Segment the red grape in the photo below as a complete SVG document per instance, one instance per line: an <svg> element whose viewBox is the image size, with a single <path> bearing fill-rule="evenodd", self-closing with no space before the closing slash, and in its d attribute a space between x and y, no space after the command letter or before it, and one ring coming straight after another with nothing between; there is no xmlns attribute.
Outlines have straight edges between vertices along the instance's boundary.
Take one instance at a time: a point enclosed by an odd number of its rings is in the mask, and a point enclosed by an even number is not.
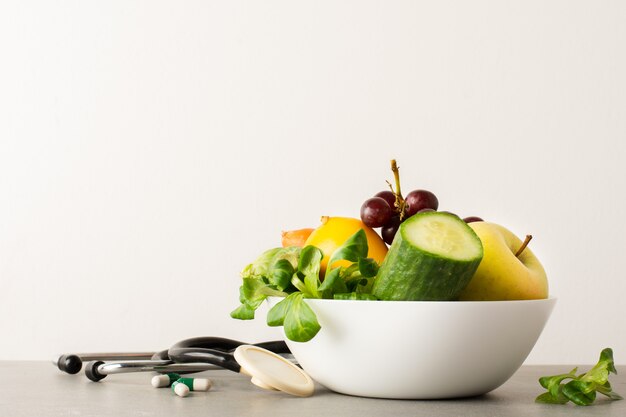
<svg viewBox="0 0 626 417"><path fill-rule="evenodd" d="M387 190L379 192L375 196L375 197L379 197L384 199L389 205L392 210L394 209L395 205L396 197L394 193L388 190Z"/></svg>
<svg viewBox="0 0 626 417"><path fill-rule="evenodd" d="M466 223L476 222L480 222L485 221L481 218L476 216L471 216L463 219Z"/></svg>
<svg viewBox="0 0 626 417"><path fill-rule="evenodd" d="M391 245L396 234L399 228L400 221L398 216L393 216L388 223L383 226L381 230L381 236L386 244Z"/></svg>
<svg viewBox="0 0 626 417"><path fill-rule="evenodd" d="M382 197L374 197L365 201L362 206L360 212L362 221L368 226L373 228L382 226L390 220L393 211L387 202Z"/></svg>
<svg viewBox="0 0 626 417"><path fill-rule="evenodd" d="M405 198L406 203L407 207L406 212L406 217L410 217L419 211L426 208L437 210L438 206L438 199L432 192L424 190L414 190L409 193Z"/></svg>

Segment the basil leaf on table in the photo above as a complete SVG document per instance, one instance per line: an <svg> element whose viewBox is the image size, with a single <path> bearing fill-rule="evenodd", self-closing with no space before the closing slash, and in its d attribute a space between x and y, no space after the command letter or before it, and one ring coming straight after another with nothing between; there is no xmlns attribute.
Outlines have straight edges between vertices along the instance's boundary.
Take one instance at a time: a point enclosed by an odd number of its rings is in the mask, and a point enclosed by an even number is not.
<svg viewBox="0 0 626 417"><path fill-rule="evenodd" d="M595 384L592 382L586 382L579 380L570 381L562 387L562 392L564 396L577 405L589 405L595 401L596 397Z"/></svg>
<svg viewBox="0 0 626 417"><path fill-rule="evenodd" d="M604 349L601 353L600 358L597 364L589 371L580 378L582 381L593 382L602 385L608 381L609 373L617 373L614 364L613 358L613 354L611 349Z"/></svg>
<svg viewBox="0 0 626 417"><path fill-rule="evenodd" d="M600 393L612 400L618 400L622 399L621 395L613 391L608 380L610 373L617 373L614 363L612 349L606 348L601 353L598 363L590 370L586 374L576 375L577 368L575 368L567 374L563 374L551 376L542 377L538 380L542 387L546 388L548 391L538 396L535 401L540 403L551 404L564 404L570 401L577 405L584 406L591 405L596 399L596 393ZM567 379L571 379L568 383L563 383Z"/></svg>
<svg viewBox="0 0 626 417"><path fill-rule="evenodd" d="M622 400L623 398L622 396L612 390L610 383L607 381L605 384L597 386L596 388L598 392L608 397L609 399L614 400Z"/></svg>
<svg viewBox="0 0 626 417"><path fill-rule="evenodd" d="M538 396L535 401L539 403L550 404L566 404L570 400L563 395L559 387L559 393L554 397L550 392L546 392Z"/></svg>
<svg viewBox="0 0 626 417"><path fill-rule="evenodd" d="M552 396L558 396L560 389L560 385L563 380L569 378L576 378L576 373L578 368L573 368L570 372L566 374L562 374L548 377L542 377L538 380L542 387L546 388Z"/></svg>

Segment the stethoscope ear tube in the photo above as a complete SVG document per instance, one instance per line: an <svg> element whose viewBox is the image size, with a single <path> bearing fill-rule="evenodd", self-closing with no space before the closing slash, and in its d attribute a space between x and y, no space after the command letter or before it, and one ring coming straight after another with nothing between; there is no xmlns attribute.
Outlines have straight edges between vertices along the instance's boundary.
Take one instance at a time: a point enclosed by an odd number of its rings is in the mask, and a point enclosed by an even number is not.
<svg viewBox="0 0 626 417"><path fill-rule="evenodd" d="M211 364L239 373L242 367L237 362L232 354L228 352L224 352L216 349L211 349L199 347L173 347L168 350L168 355L170 359L177 363L193 363L202 362Z"/></svg>
<svg viewBox="0 0 626 417"><path fill-rule="evenodd" d="M201 337L197 338L187 339L173 345L167 352L167 357L177 363L188 363L203 362L212 364L239 373L241 372L241 366L233 356L233 352L240 346L249 344L235 340L217 337ZM271 341L252 345L274 352L286 354L291 353L288 347L284 341Z"/></svg>
<svg viewBox="0 0 626 417"><path fill-rule="evenodd" d="M86 364L85 370L85 374L88 379L92 381L97 382L105 378L106 374L99 373L99 369L100 365L106 364L102 361L91 361Z"/></svg>
<svg viewBox="0 0 626 417"><path fill-rule="evenodd" d="M102 361L111 360L134 360L151 359L157 353L151 352L126 352L122 353L88 353L64 354L52 361L60 371L70 374L75 374L80 372L84 361L91 361L98 360Z"/></svg>
<svg viewBox="0 0 626 417"><path fill-rule="evenodd" d="M54 362L60 371L70 374L76 374L81 370L82 366L82 362L81 358L77 355L73 354L69 354L65 355L60 355Z"/></svg>

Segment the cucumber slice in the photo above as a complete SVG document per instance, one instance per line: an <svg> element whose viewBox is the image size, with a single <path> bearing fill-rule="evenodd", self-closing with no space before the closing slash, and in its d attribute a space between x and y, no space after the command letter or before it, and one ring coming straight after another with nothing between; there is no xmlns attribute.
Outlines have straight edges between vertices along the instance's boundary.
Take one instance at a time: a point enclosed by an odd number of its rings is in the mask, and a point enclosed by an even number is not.
<svg viewBox="0 0 626 417"><path fill-rule="evenodd" d="M381 300L419 300L440 301L455 300L472 278L483 256L483 248L480 240L473 230L462 220L452 213L434 212L427 212L414 215L402 223L374 281L372 294Z"/></svg>

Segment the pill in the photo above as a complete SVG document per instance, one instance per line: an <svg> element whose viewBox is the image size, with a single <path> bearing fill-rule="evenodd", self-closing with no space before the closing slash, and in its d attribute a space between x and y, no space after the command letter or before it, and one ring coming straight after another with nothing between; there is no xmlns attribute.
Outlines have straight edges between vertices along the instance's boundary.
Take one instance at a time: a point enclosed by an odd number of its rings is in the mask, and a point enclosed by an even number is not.
<svg viewBox="0 0 626 417"><path fill-rule="evenodd" d="M172 385L171 387L173 392L177 395L181 397L185 397L189 395L190 389L187 385L181 382L177 381L175 381Z"/></svg>
<svg viewBox="0 0 626 417"><path fill-rule="evenodd" d="M163 387L167 387L171 386L174 382L180 378L180 375L173 373L166 373L168 374L157 375L152 378L151 382L153 387L158 388Z"/></svg>
<svg viewBox="0 0 626 417"><path fill-rule="evenodd" d="M204 378L180 378L176 381L184 384L192 391L208 391L212 385L211 380Z"/></svg>

